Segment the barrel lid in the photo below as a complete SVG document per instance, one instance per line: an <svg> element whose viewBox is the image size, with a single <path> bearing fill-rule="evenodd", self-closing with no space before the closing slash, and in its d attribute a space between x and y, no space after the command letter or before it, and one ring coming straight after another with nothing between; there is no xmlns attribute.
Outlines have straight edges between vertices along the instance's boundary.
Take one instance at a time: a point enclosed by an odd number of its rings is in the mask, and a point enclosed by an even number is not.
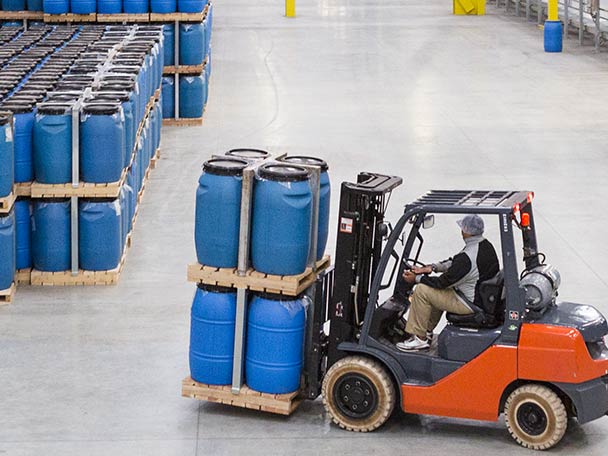
<svg viewBox="0 0 608 456"><path fill-rule="evenodd" d="M237 158L227 157L225 158L214 158L207 161L203 164L203 170L211 174L227 176L235 176L242 175L243 170L248 166L248 162Z"/></svg>
<svg viewBox="0 0 608 456"><path fill-rule="evenodd" d="M99 102L94 100L90 100L83 108L83 112L87 114L98 115L112 115L116 113L120 110L120 104L116 103L112 103L106 100L99 100Z"/></svg>
<svg viewBox="0 0 608 456"><path fill-rule="evenodd" d="M92 96L94 99L113 100L121 101L122 102L130 100L130 96L129 92L121 91L112 91L106 90L104 91L100 91L92 93Z"/></svg>
<svg viewBox="0 0 608 456"><path fill-rule="evenodd" d="M10 120L11 116L5 113L0 113L0 125L5 125L10 122Z"/></svg>
<svg viewBox="0 0 608 456"><path fill-rule="evenodd" d="M231 288L205 284L199 283L198 288L204 291L216 293L235 293L236 291L235 289Z"/></svg>
<svg viewBox="0 0 608 456"><path fill-rule="evenodd" d="M19 114L31 112L34 110L33 106L31 103L12 101L8 101L1 106L0 105L0 110L7 110L12 112L15 114Z"/></svg>
<svg viewBox="0 0 608 456"><path fill-rule="evenodd" d="M321 169L321 171L328 171L329 168L327 162L324 160L316 157L306 156L290 156L282 159L280 161L298 165L302 165L319 166Z"/></svg>
<svg viewBox="0 0 608 456"><path fill-rule="evenodd" d="M265 292L263 291L254 291L253 294L254 296L273 301L297 301L302 299L302 295L296 296L286 296L282 294Z"/></svg>
<svg viewBox="0 0 608 456"><path fill-rule="evenodd" d="M38 113L42 114L55 115L63 115L71 111L73 105L69 103L63 103L55 102L49 101L51 102L46 102L38 104L37 107Z"/></svg>
<svg viewBox="0 0 608 456"><path fill-rule="evenodd" d="M266 151L259 149L239 148L237 149L233 149L227 152L225 155L230 156L248 159L264 159L269 157L270 153Z"/></svg>
<svg viewBox="0 0 608 456"><path fill-rule="evenodd" d="M268 180L285 182L304 181L309 179L309 172L301 166L281 163L268 163L261 166L258 172L260 177Z"/></svg>

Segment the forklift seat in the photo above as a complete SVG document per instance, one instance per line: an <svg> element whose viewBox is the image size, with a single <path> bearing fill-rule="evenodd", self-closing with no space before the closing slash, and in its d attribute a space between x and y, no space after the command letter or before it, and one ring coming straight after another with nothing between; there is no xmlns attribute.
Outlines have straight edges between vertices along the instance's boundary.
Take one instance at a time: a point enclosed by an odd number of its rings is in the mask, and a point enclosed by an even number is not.
<svg viewBox="0 0 608 456"><path fill-rule="evenodd" d="M474 328L493 328L501 325L504 321L505 304L504 295L504 280L503 271L501 270L492 278L480 283L477 292L479 299L477 303L481 305L468 304L473 309L473 314L462 315L447 313L446 317L449 322L456 326Z"/></svg>

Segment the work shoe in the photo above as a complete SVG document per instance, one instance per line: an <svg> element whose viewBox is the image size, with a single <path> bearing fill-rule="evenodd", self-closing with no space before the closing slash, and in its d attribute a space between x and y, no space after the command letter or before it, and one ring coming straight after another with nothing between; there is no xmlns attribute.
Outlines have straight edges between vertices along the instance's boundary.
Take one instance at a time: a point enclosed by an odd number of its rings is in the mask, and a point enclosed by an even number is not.
<svg viewBox="0 0 608 456"><path fill-rule="evenodd" d="M431 331L427 331L426 334L427 340L431 343L434 337L434 333Z"/></svg>
<svg viewBox="0 0 608 456"><path fill-rule="evenodd" d="M413 337L405 341L397 343L396 346L399 350L404 351L412 351L426 349L430 347L428 340L423 340L417 337L418 336L413 336Z"/></svg>

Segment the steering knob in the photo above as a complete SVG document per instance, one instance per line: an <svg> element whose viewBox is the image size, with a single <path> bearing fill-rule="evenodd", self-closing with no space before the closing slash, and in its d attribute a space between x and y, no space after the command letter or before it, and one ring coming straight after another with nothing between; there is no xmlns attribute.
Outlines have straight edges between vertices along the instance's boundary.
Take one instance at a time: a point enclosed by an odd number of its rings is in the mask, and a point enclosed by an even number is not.
<svg viewBox="0 0 608 456"><path fill-rule="evenodd" d="M386 237L387 236L389 232L389 228L387 224L383 223L379 223L377 227L378 232L382 237Z"/></svg>

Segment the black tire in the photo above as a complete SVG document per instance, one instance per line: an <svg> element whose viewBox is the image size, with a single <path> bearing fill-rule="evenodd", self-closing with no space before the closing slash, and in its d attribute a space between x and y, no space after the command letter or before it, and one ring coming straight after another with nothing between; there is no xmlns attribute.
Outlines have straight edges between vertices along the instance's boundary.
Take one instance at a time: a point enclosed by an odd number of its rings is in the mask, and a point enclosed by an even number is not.
<svg viewBox="0 0 608 456"><path fill-rule="evenodd" d="M324 379L322 387L322 394L324 406L334 422L344 429L356 432L370 432L383 425L390 416L395 406L395 391L392 380L382 365L376 361L360 356L349 356L338 361L329 370Z"/></svg>
<svg viewBox="0 0 608 456"><path fill-rule="evenodd" d="M566 409L562 401L556 393L546 386L534 384L528 384L518 388L511 393L507 399L505 406L505 419L507 427L511 435L518 443L524 447L536 450L547 450L558 444L566 432L568 421L568 417Z"/></svg>

